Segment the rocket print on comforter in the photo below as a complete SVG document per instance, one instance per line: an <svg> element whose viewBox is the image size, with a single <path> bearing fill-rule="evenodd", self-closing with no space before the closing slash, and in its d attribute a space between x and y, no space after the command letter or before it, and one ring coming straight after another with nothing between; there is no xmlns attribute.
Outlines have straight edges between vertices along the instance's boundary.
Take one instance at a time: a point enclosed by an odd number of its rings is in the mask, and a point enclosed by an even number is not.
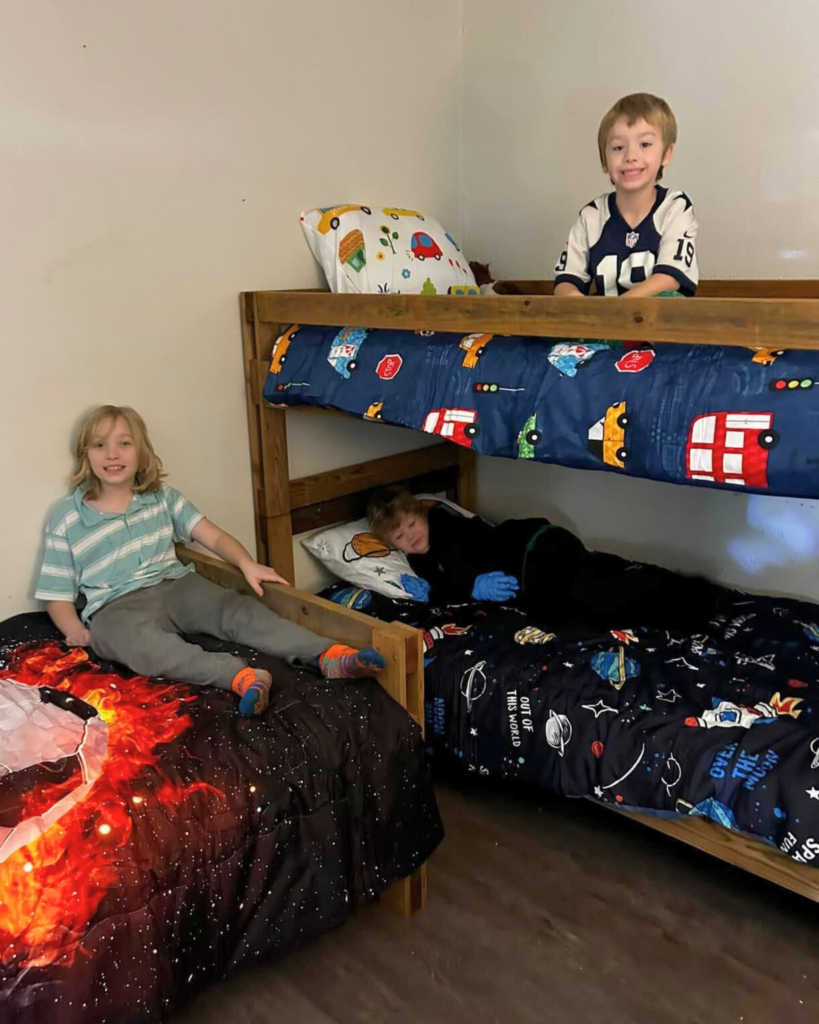
<svg viewBox="0 0 819 1024"><path fill-rule="evenodd" d="M469 772L520 781L563 794L659 814L703 816L773 844L798 861L819 863L819 606L794 601L726 593L725 607L706 634L693 636L641 629L614 631L598 636L556 633L532 624L517 610L475 604L432 610L375 596L367 610L383 618L398 617L424 628L427 736L436 757L452 759Z"/></svg>
<svg viewBox="0 0 819 1024"><path fill-rule="evenodd" d="M485 454L558 463L578 468L602 469L665 481L806 497L819 497L819 352L672 345L632 346L627 343L512 337L293 325L275 343L263 395L268 402L332 407L369 420L378 420L430 433Z"/></svg>

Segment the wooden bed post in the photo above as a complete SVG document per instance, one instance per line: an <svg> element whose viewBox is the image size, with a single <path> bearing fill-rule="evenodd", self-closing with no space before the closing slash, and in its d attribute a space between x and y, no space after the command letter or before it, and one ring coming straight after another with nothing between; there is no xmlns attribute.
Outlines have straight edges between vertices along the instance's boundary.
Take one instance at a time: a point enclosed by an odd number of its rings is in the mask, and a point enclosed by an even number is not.
<svg viewBox="0 0 819 1024"><path fill-rule="evenodd" d="M458 453L457 488L457 503L470 510L474 510L477 498L477 460L475 452L470 449L459 448Z"/></svg>
<svg viewBox="0 0 819 1024"><path fill-rule="evenodd" d="M247 396L247 402L256 525L257 558L261 563L270 565L275 551L276 568L285 578L294 581L293 539L289 493L289 472L286 417L285 411L273 408L262 400L264 378L274 342L282 330L281 325L264 322L259 317L256 293L242 293L240 301Z"/></svg>
<svg viewBox="0 0 819 1024"><path fill-rule="evenodd" d="M259 375L256 371L256 348L255 325L252 297L252 293L240 293L240 308L247 416L253 492L256 541L256 557L259 562L267 565L267 554L263 528L265 513L261 441Z"/></svg>
<svg viewBox="0 0 819 1024"><path fill-rule="evenodd" d="M391 912L402 917L409 917L425 908L428 902L428 873L426 862L411 875L392 884L382 893L381 898L382 905Z"/></svg>
<svg viewBox="0 0 819 1024"><path fill-rule="evenodd" d="M373 646L385 657L386 667L378 681L396 701L403 706L423 730L424 720L423 679L423 643L420 631L395 622L384 628L374 628L373 633ZM428 866L424 864L411 875L392 884L381 896L381 901L386 908L402 917L408 917L424 908L428 900Z"/></svg>
<svg viewBox="0 0 819 1024"><path fill-rule="evenodd" d="M385 627L380 624L373 629L373 645L385 658L386 666L378 681L397 703L406 708L409 713L423 729L424 714L423 701L423 647L420 632L400 623L392 623ZM409 916L426 907L428 896L427 867L425 863L411 875L392 884L381 896L381 901L386 908L402 917Z"/></svg>

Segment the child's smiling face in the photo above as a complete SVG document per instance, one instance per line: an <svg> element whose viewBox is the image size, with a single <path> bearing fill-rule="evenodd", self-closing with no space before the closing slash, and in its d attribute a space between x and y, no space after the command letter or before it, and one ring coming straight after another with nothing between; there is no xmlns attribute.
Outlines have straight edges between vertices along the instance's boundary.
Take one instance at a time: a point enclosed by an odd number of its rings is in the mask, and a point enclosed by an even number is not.
<svg viewBox="0 0 819 1024"><path fill-rule="evenodd" d="M94 474L101 483L110 487L133 487L139 467L138 451L127 422L121 417L114 422L111 418L102 421L93 436L87 450L88 460Z"/></svg>
<svg viewBox="0 0 819 1024"><path fill-rule="evenodd" d="M615 122L609 134L606 149L606 164L607 172L618 192L634 193L654 185L661 168L667 166L673 154L673 145L665 148L661 131L641 117L630 126L624 117Z"/></svg>

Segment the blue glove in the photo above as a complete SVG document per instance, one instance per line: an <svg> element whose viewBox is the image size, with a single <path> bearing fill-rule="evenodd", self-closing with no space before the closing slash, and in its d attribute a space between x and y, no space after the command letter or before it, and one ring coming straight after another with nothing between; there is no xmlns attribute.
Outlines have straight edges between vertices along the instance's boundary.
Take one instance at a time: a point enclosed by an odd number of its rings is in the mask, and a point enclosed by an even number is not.
<svg viewBox="0 0 819 1024"><path fill-rule="evenodd" d="M415 600L424 603L429 602L430 590L430 586L429 582L419 577L411 575L405 573L401 575L400 582L405 591Z"/></svg>
<svg viewBox="0 0 819 1024"><path fill-rule="evenodd" d="M473 599L480 601L506 602L514 598L519 590L519 583L515 577L496 571L478 576L473 586L472 595Z"/></svg>

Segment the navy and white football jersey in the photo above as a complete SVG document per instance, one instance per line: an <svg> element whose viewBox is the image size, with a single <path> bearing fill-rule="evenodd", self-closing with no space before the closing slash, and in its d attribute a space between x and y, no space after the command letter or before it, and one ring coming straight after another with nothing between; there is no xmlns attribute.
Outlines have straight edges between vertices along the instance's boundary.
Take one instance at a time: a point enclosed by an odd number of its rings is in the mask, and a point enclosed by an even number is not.
<svg viewBox="0 0 819 1024"><path fill-rule="evenodd" d="M674 277L682 294L694 296L699 278L696 249L697 223L692 202L683 191L672 191L657 185L655 203L646 218L634 229L627 224L616 205L614 192L605 194L584 206L571 231L567 245L555 268L555 284L570 283L587 295L594 281L598 295L619 296L657 272Z"/></svg>

